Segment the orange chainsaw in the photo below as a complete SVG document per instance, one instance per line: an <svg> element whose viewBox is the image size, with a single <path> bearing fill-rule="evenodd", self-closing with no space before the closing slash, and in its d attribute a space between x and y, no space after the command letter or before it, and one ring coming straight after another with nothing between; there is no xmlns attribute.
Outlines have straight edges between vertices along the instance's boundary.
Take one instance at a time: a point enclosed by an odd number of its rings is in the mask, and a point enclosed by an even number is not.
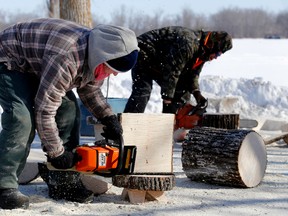
<svg viewBox="0 0 288 216"><path fill-rule="evenodd" d="M196 126L201 126L201 121L208 105L208 101L204 106L201 106L201 104L197 104L196 107L189 103L186 103L183 107L179 108L176 114L175 119L175 125L174 129L176 130L180 128L187 129L191 129L195 127Z"/></svg>
<svg viewBox="0 0 288 216"><path fill-rule="evenodd" d="M94 142L94 145L91 146L87 145L83 145L76 148L76 152L79 157L79 159L75 166L76 171L83 172L91 172L94 174L106 177L111 177L115 175L122 174L129 174L133 173L135 164L136 154L136 146L124 146L122 135L118 140L109 140L105 139Z"/></svg>

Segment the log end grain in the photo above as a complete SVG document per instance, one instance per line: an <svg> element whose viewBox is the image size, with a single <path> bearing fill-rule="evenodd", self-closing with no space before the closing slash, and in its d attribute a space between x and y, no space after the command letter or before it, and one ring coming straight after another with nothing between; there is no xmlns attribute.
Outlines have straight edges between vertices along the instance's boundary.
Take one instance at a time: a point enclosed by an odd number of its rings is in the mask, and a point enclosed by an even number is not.
<svg viewBox="0 0 288 216"><path fill-rule="evenodd" d="M244 184L248 187L254 187L258 185L260 183L264 176L267 164L267 155L264 140L256 132L252 132L248 134L247 134L245 138L242 142L239 152L238 159L238 167L240 176Z"/></svg>

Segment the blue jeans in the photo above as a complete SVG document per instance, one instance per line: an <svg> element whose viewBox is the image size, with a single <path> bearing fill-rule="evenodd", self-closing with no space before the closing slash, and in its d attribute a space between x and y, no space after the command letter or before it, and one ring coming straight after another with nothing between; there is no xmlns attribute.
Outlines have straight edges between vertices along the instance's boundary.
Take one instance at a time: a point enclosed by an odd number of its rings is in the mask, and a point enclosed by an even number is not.
<svg viewBox="0 0 288 216"><path fill-rule="evenodd" d="M0 63L0 104L3 110L1 118L2 130L0 134L0 188L18 188L18 177L21 173L24 167L30 151L31 144L34 139L36 131L34 113L34 100L39 84L37 77L32 74L15 71L9 71L3 63ZM63 97L61 106L59 107L55 118L59 131L59 135L63 142L66 149L73 149L79 144L80 122L80 110L78 106L77 99L72 91L70 91Z"/></svg>

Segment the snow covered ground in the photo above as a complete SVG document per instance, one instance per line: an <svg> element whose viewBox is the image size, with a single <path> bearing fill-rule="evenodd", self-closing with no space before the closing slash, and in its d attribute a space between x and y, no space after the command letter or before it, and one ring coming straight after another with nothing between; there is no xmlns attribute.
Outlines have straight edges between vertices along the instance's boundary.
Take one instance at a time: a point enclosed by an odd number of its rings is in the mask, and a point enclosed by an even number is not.
<svg viewBox="0 0 288 216"><path fill-rule="evenodd" d="M135 205L121 199L122 189L112 186L106 193L96 197L93 203L87 204L82 204L60 201L55 201L48 198L47 187L40 178L25 186L19 186L22 192L30 196L31 201L30 210L0 210L0 215L21 215L25 216L32 215L180 215L265 215L287 215L288 207L288 145L282 142L278 142L267 146L268 158L268 164L264 178L260 185L254 188L243 189L193 182L187 178L182 170L181 159L181 144L175 142L173 154L173 167L176 178L176 186L170 191L165 192L166 200L144 203ZM260 125L257 131L265 138L271 135L287 131L288 118L288 75L286 71L288 64L287 46L288 40L284 39L278 40L250 39L235 39L233 48L218 59L205 65L200 78L203 95L207 97L209 102L208 112L239 113L241 118L248 118L257 119ZM110 78L108 97L129 97L131 89L130 73ZM159 87L155 84L146 113L161 113L161 101L159 93ZM40 152L39 140L35 140L32 146L32 150ZM82 141L93 140L93 138L83 137ZM107 87L105 83L103 90L105 96Z"/></svg>

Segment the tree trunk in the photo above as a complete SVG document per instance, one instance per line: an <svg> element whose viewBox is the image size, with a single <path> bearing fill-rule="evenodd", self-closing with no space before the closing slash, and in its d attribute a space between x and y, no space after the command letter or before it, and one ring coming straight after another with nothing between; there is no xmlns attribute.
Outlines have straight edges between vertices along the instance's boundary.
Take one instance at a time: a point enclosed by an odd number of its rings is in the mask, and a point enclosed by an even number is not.
<svg viewBox="0 0 288 216"><path fill-rule="evenodd" d="M61 0L60 3L60 18L63 19L73 21L82 25L92 28L92 24L91 7L90 0Z"/></svg>
<svg viewBox="0 0 288 216"><path fill-rule="evenodd" d="M48 11L49 13L49 18L59 18L59 0L49 0L49 1L47 0Z"/></svg>
<svg viewBox="0 0 288 216"><path fill-rule="evenodd" d="M185 173L191 180L223 185L242 187L253 187L258 185L261 181L265 173L267 162L267 155L264 142L261 136L252 130L232 130L204 127L200 128L195 128L190 130L185 141L182 144L183 149L182 154L182 165Z"/></svg>

